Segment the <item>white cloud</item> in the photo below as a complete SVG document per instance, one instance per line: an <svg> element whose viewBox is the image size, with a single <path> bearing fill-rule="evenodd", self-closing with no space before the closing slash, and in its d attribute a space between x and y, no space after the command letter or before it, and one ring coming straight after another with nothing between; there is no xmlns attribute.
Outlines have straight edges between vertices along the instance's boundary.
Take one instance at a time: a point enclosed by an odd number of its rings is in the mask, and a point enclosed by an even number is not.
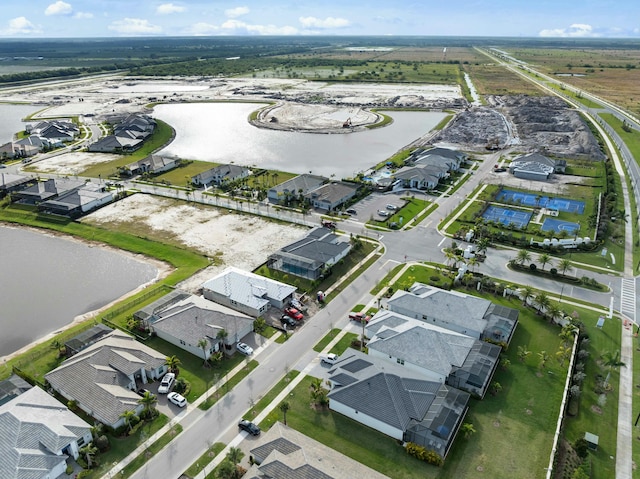
<svg viewBox="0 0 640 479"><path fill-rule="evenodd" d="M150 24L146 19L126 18L123 20L114 21L111 25L107 26L109 30L115 31L121 34L142 35L162 33L162 27Z"/></svg>
<svg viewBox="0 0 640 479"><path fill-rule="evenodd" d="M179 6L172 3L165 3L167 4L162 4L157 7L156 12L158 14L164 15L168 14L179 13L186 11L185 7Z"/></svg>
<svg viewBox="0 0 640 479"><path fill-rule="evenodd" d="M238 7L230 9L226 9L225 11L225 15L229 18L236 18L241 16L246 15L250 12L249 8L245 6L240 6L242 7Z"/></svg>
<svg viewBox="0 0 640 479"><path fill-rule="evenodd" d="M2 35L20 35L37 34L42 33L39 27L30 22L25 16L10 19L8 29L2 31Z"/></svg>
<svg viewBox="0 0 640 479"><path fill-rule="evenodd" d="M325 29L342 28L350 26L351 22L349 20L342 18L328 17L324 19L320 19L315 17L300 17L299 20L304 28L319 29Z"/></svg>
<svg viewBox="0 0 640 479"><path fill-rule="evenodd" d="M210 24L204 22L200 22L195 24L188 29L188 33L198 36L207 35L211 35L218 34L220 30L218 26Z"/></svg>
<svg viewBox="0 0 640 479"><path fill-rule="evenodd" d="M539 36L544 37L596 37L600 35L593 31L593 26L586 24L572 24L569 28L559 29L546 29L539 32Z"/></svg>
<svg viewBox="0 0 640 479"><path fill-rule="evenodd" d="M88 12L77 12L73 17L73 18L78 19L89 19L94 18L94 15L92 13Z"/></svg>
<svg viewBox="0 0 640 479"><path fill-rule="evenodd" d="M72 14L73 10L71 5L61 0L59 0L54 3L50 4L45 10L44 14L48 16L59 15L68 15Z"/></svg>
<svg viewBox="0 0 640 479"><path fill-rule="evenodd" d="M224 22L220 27L224 34L230 34L241 35L245 34L258 35L294 35L299 33L297 28L288 26L280 27L273 25L253 25L240 21L231 19Z"/></svg>

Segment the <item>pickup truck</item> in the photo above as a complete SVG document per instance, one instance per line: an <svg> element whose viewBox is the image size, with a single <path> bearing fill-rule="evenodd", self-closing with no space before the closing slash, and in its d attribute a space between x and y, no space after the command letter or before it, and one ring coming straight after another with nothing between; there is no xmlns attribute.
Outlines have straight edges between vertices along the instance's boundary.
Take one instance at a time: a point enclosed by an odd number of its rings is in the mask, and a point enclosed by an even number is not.
<svg viewBox="0 0 640 479"><path fill-rule="evenodd" d="M321 354L320 357L321 363L324 364L332 365L336 364L339 360L339 356L333 353L328 353L330 354Z"/></svg>

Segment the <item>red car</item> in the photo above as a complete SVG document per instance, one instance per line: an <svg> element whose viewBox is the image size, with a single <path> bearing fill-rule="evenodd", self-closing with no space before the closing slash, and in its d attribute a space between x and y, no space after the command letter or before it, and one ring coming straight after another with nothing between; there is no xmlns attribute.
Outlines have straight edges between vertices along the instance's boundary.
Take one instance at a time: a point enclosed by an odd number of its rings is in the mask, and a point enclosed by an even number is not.
<svg viewBox="0 0 640 479"><path fill-rule="evenodd" d="M360 322L364 321L363 320L367 323L370 321L371 317L367 315L362 312L352 312L350 313L349 314L349 319Z"/></svg>
<svg viewBox="0 0 640 479"><path fill-rule="evenodd" d="M285 314L298 321L302 320L303 319L303 315L297 309L290 307L284 309Z"/></svg>

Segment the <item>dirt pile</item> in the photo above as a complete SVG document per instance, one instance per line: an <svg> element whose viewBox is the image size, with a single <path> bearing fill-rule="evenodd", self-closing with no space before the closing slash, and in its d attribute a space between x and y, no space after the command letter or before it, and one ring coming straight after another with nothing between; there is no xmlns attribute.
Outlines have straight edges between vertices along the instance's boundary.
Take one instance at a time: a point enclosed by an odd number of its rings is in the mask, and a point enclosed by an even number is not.
<svg viewBox="0 0 640 479"><path fill-rule="evenodd" d="M430 143L444 143L458 145L467 150L484 149L491 142L497 142L499 147L504 147L510 142L511 138L505 117L497 111L486 107L478 107L463 112L457 115L449 125L430 140Z"/></svg>

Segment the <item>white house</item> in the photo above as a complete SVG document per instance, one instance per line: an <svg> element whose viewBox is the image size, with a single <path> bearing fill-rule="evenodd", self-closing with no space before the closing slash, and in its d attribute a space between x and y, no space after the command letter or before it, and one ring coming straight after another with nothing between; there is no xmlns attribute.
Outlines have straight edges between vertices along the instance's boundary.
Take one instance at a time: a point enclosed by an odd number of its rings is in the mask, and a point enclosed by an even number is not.
<svg viewBox="0 0 640 479"><path fill-rule="evenodd" d="M293 298L296 288L292 286L233 267L228 267L224 271L202 284L203 296L207 299L226 306L254 317L260 316L267 311L269 307L284 308Z"/></svg>
<svg viewBox="0 0 640 479"><path fill-rule="evenodd" d="M252 171L248 168L232 164L222 164L194 176L193 176L191 180L193 184L200 187L209 185L211 184L220 185L226 182L232 182L249 176Z"/></svg>
<svg viewBox="0 0 640 479"><path fill-rule="evenodd" d="M0 405L0 478L5 479L54 479L62 476L65 472L67 465L66 461L69 456L78 459L79 449L92 440L91 425L68 410L66 406L38 387L33 387L10 401Z"/></svg>

